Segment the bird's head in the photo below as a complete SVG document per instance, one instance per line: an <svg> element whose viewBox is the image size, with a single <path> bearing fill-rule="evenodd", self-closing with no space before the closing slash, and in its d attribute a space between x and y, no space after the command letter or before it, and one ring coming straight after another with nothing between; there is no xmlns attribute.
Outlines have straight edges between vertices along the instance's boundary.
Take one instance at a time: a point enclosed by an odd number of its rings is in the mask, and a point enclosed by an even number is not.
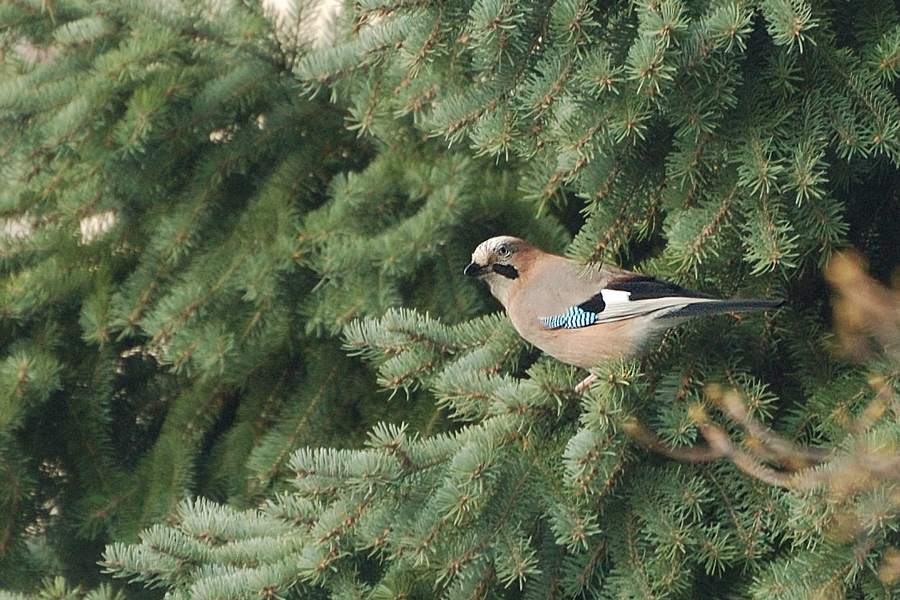
<svg viewBox="0 0 900 600"><path fill-rule="evenodd" d="M527 242L513 236L497 236L483 242L473 251L471 263L464 270L465 275L482 279L488 283L492 293L505 306L510 291L523 274L523 269L527 267L527 256L536 249Z"/></svg>

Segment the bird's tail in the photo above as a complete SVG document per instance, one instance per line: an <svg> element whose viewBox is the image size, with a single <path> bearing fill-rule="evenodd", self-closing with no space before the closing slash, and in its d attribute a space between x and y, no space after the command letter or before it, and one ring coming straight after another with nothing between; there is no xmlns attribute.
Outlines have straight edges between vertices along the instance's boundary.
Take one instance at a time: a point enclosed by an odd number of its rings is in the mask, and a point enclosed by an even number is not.
<svg viewBox="0 0 900 600"><path fill-rule="evenodd" d="M691 302L671 312L666 313L663 318L689 318L722 314L747 312L752 311L773 309L783 305L786 301L779 299L752 299L744 300L737 299L733 300L712 300Z"/></svg>

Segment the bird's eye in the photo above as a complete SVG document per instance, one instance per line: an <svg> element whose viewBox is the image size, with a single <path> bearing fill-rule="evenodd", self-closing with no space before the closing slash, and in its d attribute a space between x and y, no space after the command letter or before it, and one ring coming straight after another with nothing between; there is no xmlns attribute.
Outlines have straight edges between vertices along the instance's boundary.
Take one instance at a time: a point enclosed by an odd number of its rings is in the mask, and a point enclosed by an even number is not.
<svg viewBox="0 0 900 600"><path fill-rule="evenodd" d="M506 244L502 244L498 247L497 251L499 255L503 258L507 258L510 256L511 252L509 248Z"/></svg>

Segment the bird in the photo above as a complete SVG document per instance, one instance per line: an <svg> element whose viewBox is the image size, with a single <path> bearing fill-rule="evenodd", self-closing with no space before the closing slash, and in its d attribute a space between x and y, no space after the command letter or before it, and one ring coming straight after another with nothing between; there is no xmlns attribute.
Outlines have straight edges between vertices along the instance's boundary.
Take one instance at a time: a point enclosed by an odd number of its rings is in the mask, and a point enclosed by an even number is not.
<svg viewBox="0 0 900 600"><path fill-rule="evenodd" d="M504 308L516 330L525 340L561 362L588 370L601 363L638 357L651 342L671 327L690 318L710 315L772 309L782 305L785 301L776 299L725 299L690 291L674 283L607 264L583 265L574 260L543 251L526 241L513 236L503 235L488 239L476 247L463 274L486 282L492 294ZM583 392L596 377L590 376L575 388Z"/></svg>

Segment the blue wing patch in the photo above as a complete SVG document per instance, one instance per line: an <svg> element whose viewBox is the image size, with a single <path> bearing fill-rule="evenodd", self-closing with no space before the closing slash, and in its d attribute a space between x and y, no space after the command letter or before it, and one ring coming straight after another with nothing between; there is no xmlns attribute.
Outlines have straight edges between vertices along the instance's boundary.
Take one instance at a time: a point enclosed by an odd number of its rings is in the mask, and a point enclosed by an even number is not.
<svg viewBox="0 0 900 600"><path fill-rule="evenodd" d="M540 322L548 329L576 329L592 325L596 323L598 319L598 313L587 311L577 306L569 308L564 314L540 318Z"/></svg>

